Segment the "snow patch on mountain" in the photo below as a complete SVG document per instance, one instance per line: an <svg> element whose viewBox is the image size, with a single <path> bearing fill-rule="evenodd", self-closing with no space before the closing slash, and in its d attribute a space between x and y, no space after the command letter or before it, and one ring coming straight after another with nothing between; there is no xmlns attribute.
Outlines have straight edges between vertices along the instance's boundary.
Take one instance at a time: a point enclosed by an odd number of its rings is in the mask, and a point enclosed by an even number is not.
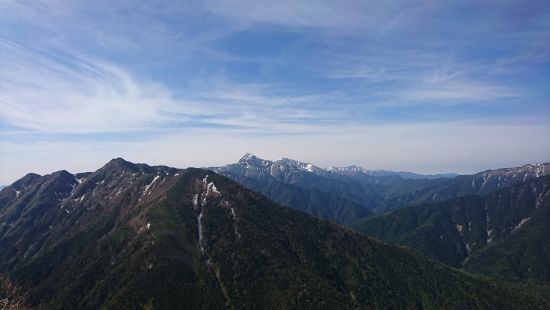
<svg viewBox="0 0 550 310"><path fill-rule="evenodd" d="M515 232L521 228L524 224L530 220L530 217L525 218L521 219L519 223L512 229L512 232Z"/></svg>
<svg viewBox="0 0 550 310"><path fill-rule="evenodd" d="M160 177L158 174L157 176L155 176L153 180L152 180L150 184L149 184L144 187L144 192L143 190L142 196L146 195L146 194L151 187Z"/></svg>

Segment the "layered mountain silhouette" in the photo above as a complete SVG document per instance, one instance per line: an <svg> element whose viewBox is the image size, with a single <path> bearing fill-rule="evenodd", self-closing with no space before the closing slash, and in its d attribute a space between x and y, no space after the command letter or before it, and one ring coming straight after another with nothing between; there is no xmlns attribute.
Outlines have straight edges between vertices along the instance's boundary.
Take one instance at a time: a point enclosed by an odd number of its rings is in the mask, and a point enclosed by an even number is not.
<svg viewBox="0 0 550 310"><path fill-rule="evenodd" d="M355 228L364 233L392 243L409 246L453 266L463 266L467 269L495 276L518 277L534 279L550 283L550 176L545 176L522 183L506 187L485 196L467 196L443 202L411 206L378 216L369 218L355 224Z"/></svg>
<svg viewBox="0 0 550 310"><path fill-rule="evenodd" d="M384 194L384 199L377 208L378 213L396 209L410 205L424 203L444 201L468 195L482 195L491 193L499 189L512 185L518 184L550 174L550 163L543 164L531 164L519 167L483 171L472 175L462 175L451 178L427 180L410 180L388 187Z"/></svg>
<svg viewBox="0 0 550 310"><path fill-rule="evenodd" d="M354 166L340 168L330 167L324 170L311 164L289 159L283 159L275 161L264 160L251 154L245 154L237 163L209 169L229 177L253 190L261 193L280 204L304 211L321 218L335 221L342 224L352 224L375 213L381 213L416 204L446 201L468 195L481 195L490 193L507 186L522 183L546 175L550 175L550 164L532 164L519 167L484 171L473 175L452 176L454 174L422 175L409 172L400 172L369 170Z"/></svg>
<svg viewBox="0 0 550 310"><path fill-rule="evenodd" d="M360 219L373 215L371 210L380 198L372 185L366 186L349 178L322 169L311 164L289 159L282 159L275 162L261 159L251 154L245 154L236 164L232 164L222 167L210 168L215 172L226 176L253 190L263 194L280 204L303 211L323 219L333 220L339 223L348 224L354 223Z"/></svg>
<svg viewBox="0 0 550 310"><path fill-rule="evenodd" d="M550 291L547 287L525 282L512 283L464 272L434 261L412 250L385 244L338 225L280 205L215 172L191 168L183 170L160 166L153 167L115 159L93 173L72 174L62 171L43 176L29 175L0 191L0 271L20 285L30 287L28 304L49 309L143 309L259 309L312 308L328 309L401 308L485 308L543 309L550 307Z"/></svg>
<svg viewBox="0 0 550 310"><path fill-rule="evenodd" d="M412 172L404 171L395 171L379 169L367 169L354 165L351 166L343 167L333 167L333 166L326 168L326 170L337 173L354 177L361 175L365 177L366 176L371 176L371 180L375 182L383 180L384 179L379 177L398 177L404 179L428 179L451 178L459 175L455 173L429 174L420 174Z"/></svg>

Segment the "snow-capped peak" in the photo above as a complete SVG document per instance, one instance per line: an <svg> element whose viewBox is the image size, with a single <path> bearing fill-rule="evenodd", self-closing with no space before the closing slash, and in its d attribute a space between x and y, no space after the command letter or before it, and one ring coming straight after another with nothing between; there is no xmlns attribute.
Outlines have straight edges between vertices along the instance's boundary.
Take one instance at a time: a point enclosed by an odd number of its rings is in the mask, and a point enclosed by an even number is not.
<svg viewBox="0 0 550 310"><path fill-rule="evenodd" d="M264 160L252 154L248 153L247 153L239 160L238 164L243 165L247 168L251 168L253 167L260 168L264 168L269 166L273 163L272 162L267 160Z"/></svg>
<svg viewBox="0 0 550 310"><path fill-rule="evenodd" d="M246 161L254 159L255 159L259 158L254 155L250 153L245 153L247 154L243 155L239 161Z"/></svg>

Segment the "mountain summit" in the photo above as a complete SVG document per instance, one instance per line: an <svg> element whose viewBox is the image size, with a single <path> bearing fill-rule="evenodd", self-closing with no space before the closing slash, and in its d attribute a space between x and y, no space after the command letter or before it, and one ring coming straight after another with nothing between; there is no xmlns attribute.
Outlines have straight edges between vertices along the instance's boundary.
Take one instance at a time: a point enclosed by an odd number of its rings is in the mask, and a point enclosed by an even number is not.
<svg viewBox="0 0 550 310"><path fill-rule="evenodd" d="M322 169L311 164L285 158L274 161L261 159L251 154L246 154L237 163L219 167L209 168L217 173L227 176L251 189L261 193L281 204L296 209L307 212L313 215L324 219L333 220L339 223L351 223L373 214L369 209L374 201L374 193L367 191L360 185L348 178Z"/></svg>
<svg viewBox="0 0 550 310"><path fill-rule="evenodd" d="M244 167L249 168L261 169L266 167L272 164L272 162L270 161L264 160L252 154L248 153L247 153L236 163Z"/></svg>
<svg viewBox="0 0 550 310"><path fill-rule="evenodd" d="M253 169L261 171L261 173L269 174L273 176L290 171L302 171L319 174L325 174L328 172L309 163L306 163L291 159L285 158L275 161L265 160L258 157L250 153L246 153L235 165L243 169Z"/></svg>
<svg viewBox="0 0 550 310"><path fill-rule="evenodd" d="M542 287L530 284L513 284L468 274L435 262L413 251L384 244L337 225L279 205L227 178L206 170L190 168L183 170L159 166L137 172L128 171L123 167L115 169L109 165L91 173L73 175L63 171L35 178L16 198L12 197L13 187L8 187L0 192L0 268L16 283L29 284L29 303L33 306L51 309L146 308L165 309L255 309L308 308L313 306L323 309L346 308L517 308L549 308L550 293Z"/></svg>
<svg viewBox="0 0 550 310"><path fill-rule="evenodd" d="M312 164L286 158L274 161L261 159L251 154L246 154L237 163L224 166L209 168L217 173L224 175L286 206L307 212L315 216L345 224L350 224L376 213L381 213L415 204L447 201L468 195L483 195L491 193L499 189L550 174L550 164L532 164L519 167L488 170L472 175L439 174L435 175L421 175L410 172L398 172L382 170L368 170L357 166L320 168Z"/></svg>

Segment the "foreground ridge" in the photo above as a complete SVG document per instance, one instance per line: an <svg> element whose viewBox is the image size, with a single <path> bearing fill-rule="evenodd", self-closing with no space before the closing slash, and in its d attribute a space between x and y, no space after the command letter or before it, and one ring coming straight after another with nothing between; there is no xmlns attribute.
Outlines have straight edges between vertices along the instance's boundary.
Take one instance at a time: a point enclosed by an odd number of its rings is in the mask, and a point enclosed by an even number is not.
<svg viewBox="0 0 550 310"><path fill-rule="evenodd" d="M206 309L268 309L316 307L324 309L345 308L396 308L427 307L464 309L503 308L531 309L550 307L550 291L544 287L526 283L513 284L463 272L433 261L413 251L385 244L343 227L279 205L223 176L203 169L177 169L161 166L152 166L115 161L92 173L74 175L63 171L35 178L16 198L9 187L0 192L0 267L14 282L30 284L29 303L50 309L140 308L147 305L160 309L183 308Z"/></svg>

